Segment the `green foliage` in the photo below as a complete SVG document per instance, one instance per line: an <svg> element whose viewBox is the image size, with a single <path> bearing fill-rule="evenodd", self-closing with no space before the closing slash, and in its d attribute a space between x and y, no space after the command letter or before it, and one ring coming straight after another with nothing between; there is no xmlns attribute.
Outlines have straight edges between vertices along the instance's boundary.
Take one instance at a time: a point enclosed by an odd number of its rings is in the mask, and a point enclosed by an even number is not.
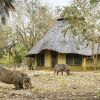
<svg viewBox="0 0 100 100"><path fill-rule="evenodd" d="M99 27L97 26L100 26L98 23L97 25L97 21L99 24L100 13L99 15L100 10L98 6L100 6L98 2L97 4L98 0L91 0L89 4L89 1L85 0L74 0L73 4L69 7L66 7L64 11L64 17L67 18L68 22L69 22L69 26L66 28L66 32L67 34L69 30L70 31L69 33L73 35L74 39L76 37L78 39L83 42L87 42L87 43L86 47L88 45L91 49L92 52L93 66L97 66L97 57L99 50L100 45L100 41L98 41L97 37L97 33L100 33ZM95 45L97 45L98 46L96 54L95 52ZM94 55L97 54L96 56ZM95 68L96 70L96 67Z"/></svg>
<svg viewBox="0 0 100 100"><path fill-rule="evenodd" d="M2 58L5 54L4 49L0 48L0 58Z"/></svg>
<svg viewBox="0 0 100 100"><path fill-rule="evenodd" d="M77 17L81 17L81 13L78 8L73 5L71 6L65 7L65 8L62 14L64 17L72 19Z"/></svg>
<svg viewBox="0 0 100 100"><path fill-rule="evenodd" d="M65 32L64 36L65 35L67 34L65 33L73 35L74 37L77 36L81 36L81 39L85 37L82 36L87 34L83 34L87 32L87 28L88 28L83 15L82 14L82 13L78 7L74 5L70 5L72 6L65 7L65 8L62 14L64 18L68 21L69 21L70 25L69 23L69 26L64 30Z"/></svg>
<svg viewBox="0 0 100 100"><path fill-rule="evenodd" d="M9 53L7 58L7 62L11 62L18 63L23 59L25 55L31 47L39 41L49 29L52 25L54 21L53 20L51 12L49 12L48 7L44 5L44 6L39 2L40 0L22 0L18 0L14 6L16 9L15 13L14 13L10 16L13 17L13 21L12 19L10 24L10 20L9 23L8 21L10 28L6 28L2 26L3 28L1 29L0 27L0 47L5 47L13 41L15 41L17 44L14 48L8 49L8 53ZM25 20L25 19L27 19L26 23ZM8 0L4 0L6 1Z"/></svg>
<svg viewBox="0 0 100 100"><path fill-rule="evenodd" d="M23 48L23 45L19 45L17 44L14 52L13 53L13 61L16 65L17 64L21 63L27 51L24 46Z"/></svg>
<svg viewBox="0 0 100 100"><path fill-rule="evenodd" d="M22 55L18 52L17 51L13 57L14 59L14 63L18 64L22 62Z"/></svg>
<svg viewBox="0 0 100 100"><path fill-rule="evenodd" d="M67 27L65 31L67 32L64 34L68 33L72 34L74 36L79 37L79 39L84 40L93 41L94 43L95 38L94 40L95 36L93 37L94 36L90 34L95 34L95 30L97 30L99 33L99 28L96 27L100 26L96 24L98 23L96 23L98 19L99 17L100 19L100 15L98 15L99 11L95 5L95 7L92 5L91 5L86 1L83 2L82 0L75 0L71 6L69 6L65 7L65 8L62 14L64 17L65 18L69 21L70 25ZM96 0L91 0L91 2L95 1Z"/></svg>
<svg viewBox="0 0 100 100"><path fill-rule="evenodd" d="M100 0L90 0L90 3L93 4L98 3Z"/></svg>

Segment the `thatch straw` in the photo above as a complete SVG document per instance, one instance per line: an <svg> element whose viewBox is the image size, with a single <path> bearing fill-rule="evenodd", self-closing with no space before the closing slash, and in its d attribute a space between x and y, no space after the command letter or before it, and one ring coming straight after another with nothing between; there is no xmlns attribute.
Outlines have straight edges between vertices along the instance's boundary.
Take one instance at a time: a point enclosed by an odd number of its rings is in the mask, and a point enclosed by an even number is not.
<svg viewBox="0 0 100 100"><path fill-rule="evenodd" d="M86 47L86 43L82 44L79 42L79 40L72 37L68 35L67 34L64 38L64 32L65 28L69 25L67 20L66 22L64 19L60 20L57 20L57 21L54 26L55 27L52 27L40 41L28 52L27 56L31 56L32 55L37 54L43 50L51 50L56 51L60 53L73 53L78 54L85 55L89 56L92 55L91 49L88 47ZM94 53L98 52L97 51L97 49L95 49Z"/></svg>

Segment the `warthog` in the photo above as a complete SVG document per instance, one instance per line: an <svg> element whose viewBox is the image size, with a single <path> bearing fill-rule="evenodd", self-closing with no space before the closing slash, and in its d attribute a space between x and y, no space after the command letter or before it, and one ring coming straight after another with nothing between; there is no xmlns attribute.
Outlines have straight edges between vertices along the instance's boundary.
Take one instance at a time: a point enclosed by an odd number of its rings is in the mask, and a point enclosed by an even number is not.
<svg viewBox="0 0 100 100"><path fill-rule="evenodd" d="M26 89L31 88L32 84L31 85L31 81L28 75L17 71L8 70L4 68L1 68L0 66L0 81L8 84L14 84L15 88L15 89L19 90L20 89Z"/></svg>
<svg viewBox="0 0 100 100"><path fill-rule="evenodd" d="M58 76L59 71L60 72L61 72L63 76L63 74L64 70L67 74L68 75L70 75L70 69L68 65L66 64L56 64L54 70L55 70L54 74L54 76L56 72Z"/></svg>

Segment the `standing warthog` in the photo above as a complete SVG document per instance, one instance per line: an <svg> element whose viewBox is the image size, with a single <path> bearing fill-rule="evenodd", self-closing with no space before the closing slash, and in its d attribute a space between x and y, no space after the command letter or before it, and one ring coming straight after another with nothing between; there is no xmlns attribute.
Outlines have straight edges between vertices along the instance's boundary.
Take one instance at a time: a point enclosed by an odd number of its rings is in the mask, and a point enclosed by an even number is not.
<svg viewBox="0 0 100 100"><path fill-rule="evenodd" d="M54 76L56 72L58 76L59 71L60 72L61 72L63 76L63 74L64 70L67 74L68 75L70 75L70 69L68 65L66 64L56 64L54 70L55 70L54 74Z"/></svg>
<svg viewBox="0 0 100 100"><path fill-rule="evenodd" d="M14 84L15 88L15 89L19 90L20 89L26 89L31 88L31 85L32 87L31 81L28 75L23 73L21 73L17 71L8 70L4 68L1 68L0 66L0 81L8 84Z"/></svg>

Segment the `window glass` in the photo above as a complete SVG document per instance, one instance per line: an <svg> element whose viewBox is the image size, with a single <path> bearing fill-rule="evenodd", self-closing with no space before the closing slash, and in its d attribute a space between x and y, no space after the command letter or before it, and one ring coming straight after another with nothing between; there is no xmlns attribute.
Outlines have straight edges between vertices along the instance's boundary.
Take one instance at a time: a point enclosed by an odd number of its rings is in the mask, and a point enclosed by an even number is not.
<svg viewBox="0 0 100 100"><path fill-rule="evenodd" d="M67 54L66 57L66 64L71 65L73 65L73 54Z"/></svg>
<svg viewBox="0 0 100 100"><path fill-rule="evenodd" d="M82 65L82 56L77 54L74 54L74 65Z"/></svg>
<svg viewBox="0 0 100 100"><path fill-rule="evenodd" d="M66 57L66 64L70 65L71 66L81 66L82 64L82 56L77 54L67 54Z"/></svg>

